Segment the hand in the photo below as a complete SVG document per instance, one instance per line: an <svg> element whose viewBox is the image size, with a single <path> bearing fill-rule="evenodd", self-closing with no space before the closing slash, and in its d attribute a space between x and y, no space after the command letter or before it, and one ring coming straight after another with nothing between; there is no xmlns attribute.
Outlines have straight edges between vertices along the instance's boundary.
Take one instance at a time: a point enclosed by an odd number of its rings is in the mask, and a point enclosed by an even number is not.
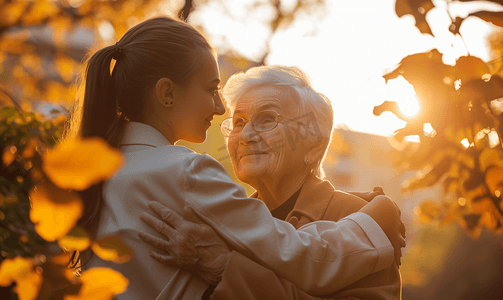
<svg viewBox="0 0 503 300"><path fill-rule="evenodd" d="M224 240L209 226L203 223L196 215L190 206L186 206L184 210L185 219L175 212L159 203L153 201L149 203L149 208L158 215L155 217L147 213L142 213L139 218L149 226L156 230L165 237L159 238L147 233L141 231L137 233L142 240L167 253L163 254L156 252L151 252L150 255L155 259L165 264L174 266L197 273L210 284L216 285L220 282L224 270L230 257L231 251Z"/></svg>
<svg viewBox="0 0 503 300"><path fill-rule="evenodd" d="M383 190L381 187L377 186L375 188L374 186L373 192L347 192L350 194L354 195L363 199L368 202L372 201L376 196L381 195L385 195Z"/></svg>
<svg viewBox="0 0 503 300"><path fill-rule="evenodd" d="M401 265L401 248L405 246L405 227L400 218L401 213L397 205L387 196L380 195L376 197L368 204L363 207L360 211L366 213L376 221L386 234L394 248L396 265Z"/></svg>

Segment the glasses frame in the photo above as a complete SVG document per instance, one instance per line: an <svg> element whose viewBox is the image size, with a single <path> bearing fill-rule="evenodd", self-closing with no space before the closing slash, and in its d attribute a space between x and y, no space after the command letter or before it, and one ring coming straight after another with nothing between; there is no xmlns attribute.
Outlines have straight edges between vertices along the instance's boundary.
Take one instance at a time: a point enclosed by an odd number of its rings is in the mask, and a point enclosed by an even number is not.
<svg viewBox="0 0 503 300"><path fill-rule="evenodd" d="M247 118L238 117L244 120L243 129L251 120L251 125L254 131L259 132L267 132L272 130L276 128L281 121L279 120L282 116L277 112L273 110L266 110L264 111L258 112L260 113L254 115L250 120L245 119ZM264 112L274 112L277 116L276 115L277 120L275 126L269 129L265 130L257 130L254 125L253 121L257 115L258 115ZM229 117L225 119L220 123L220 133L225 137L230 137L232 132L235 130L233 128L227 136L224 132L224 130L222 125L226 122L230 121L232 125L232 119L233 121L234 117Z"/></svg>

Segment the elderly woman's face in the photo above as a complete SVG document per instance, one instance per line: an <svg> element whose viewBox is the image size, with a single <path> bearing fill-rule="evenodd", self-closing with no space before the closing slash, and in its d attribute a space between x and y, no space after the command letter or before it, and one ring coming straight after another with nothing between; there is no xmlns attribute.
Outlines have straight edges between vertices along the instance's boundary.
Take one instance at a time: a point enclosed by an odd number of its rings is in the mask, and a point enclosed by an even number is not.
<svg viewBox="0 0 503 300"><path fill-rule="evenodd" d="M242 181L254 185L257 181L274 180L306 171L305 158L309 150L309 142L297 136L299 123L302 119L299 113L297 94L288 87L272 86L260 86L247 91L238 101L233 117L233 123L239 124L241 118L245 120L244 127L235 128L229 137L228 144L228 149L236 175ZM262 120L261 114L266 111L272 112L272 115L280 115L278 125L273 129L263 132L254 130L259 129L259 121L255 121L255 129L252 125L254 118L258 115L257 120Z"/></svg>

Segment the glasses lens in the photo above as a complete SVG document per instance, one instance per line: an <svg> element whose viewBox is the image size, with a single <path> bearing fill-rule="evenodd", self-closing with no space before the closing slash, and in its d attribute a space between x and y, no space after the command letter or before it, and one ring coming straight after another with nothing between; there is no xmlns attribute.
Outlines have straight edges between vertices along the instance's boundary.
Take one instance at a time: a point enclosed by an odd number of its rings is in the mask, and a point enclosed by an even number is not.
<svg viewBox="0 0 503 300"><path fill-rule="evenodd" d="M278 119L279 115L274 111L264 111L255 115L252 122L253 122L253 126L256 131L261 131L259 132L268 131L273 129L277 126L278 122Z"/></svg>
<svg viewBox="0 0 503 300"><path fill-rule="evenodd" d="M233 128L232 123L232 118L226 118L225 121L224 119L220 125L221 134L226 137L228 137L232 131Z"/></svg>

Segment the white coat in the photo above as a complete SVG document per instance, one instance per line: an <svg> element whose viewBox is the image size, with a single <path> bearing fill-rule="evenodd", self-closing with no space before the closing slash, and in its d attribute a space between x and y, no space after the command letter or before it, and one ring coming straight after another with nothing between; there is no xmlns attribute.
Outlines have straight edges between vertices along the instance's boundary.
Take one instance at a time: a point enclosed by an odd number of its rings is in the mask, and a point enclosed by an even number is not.
<svg viewBox="0 0 503 300"><path fill-rule="evenodd" d="M385 234L373 219L362 213L355 213L337 222L323 221L313 222L297 230L290 223L275 219L262 201L247 197L244 189L232 181L225 169L210 156L198 154L184 147L171 145L163 135L152 127L141 123L128 122L120 148L126 159L126 165L105 183L103 191L104 203L97 234L97 238L109 235L119 236L136 251L128 263L118 264L104 261L94 255L84 269L100 266L110 267L121 272L130 282L127 291L115 297L120 300L132 299L199 299L209 285L195 274L173 267L164 265L149 256L149 251L156 249L141 240L137 234L138 230L158 234L139 219L141 212L152 213L148 207L148 201L158 201L182 215L184 206L189 204L203 220L217 231L231 246L236 251L273 271L309 294L322 295L338 290L365 276L389 267L394 260L393 248Z"/></svg>

